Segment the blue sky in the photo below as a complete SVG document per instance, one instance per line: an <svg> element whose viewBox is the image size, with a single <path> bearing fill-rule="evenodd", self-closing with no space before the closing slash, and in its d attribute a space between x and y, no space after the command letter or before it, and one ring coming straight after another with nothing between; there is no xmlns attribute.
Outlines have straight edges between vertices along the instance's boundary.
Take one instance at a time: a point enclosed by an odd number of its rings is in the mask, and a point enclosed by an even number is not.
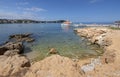
<svg viewBox="0 0 120 77"><path fill-rule="evenodd" d="M120 0L0 0L0 18L18 19L28 19L45 20L49 20L64 19L68 19L72 21L89 22L107 22L111 21L120 20Z"/></svg>

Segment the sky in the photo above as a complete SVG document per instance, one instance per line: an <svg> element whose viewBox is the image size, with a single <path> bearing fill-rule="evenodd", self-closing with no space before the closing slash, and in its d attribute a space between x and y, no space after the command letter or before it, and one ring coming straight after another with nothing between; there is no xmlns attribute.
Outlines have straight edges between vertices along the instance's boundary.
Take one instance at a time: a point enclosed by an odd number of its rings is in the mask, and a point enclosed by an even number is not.
<svg viewBox="0 0 120 77"><path fill-rule="evenodd" d="M112 22L118 20L120 20L120 0L0 0L0 18L15 19L27 19L44 20L56 20L63 19L70 20L76 22L108 22Z"/></svg>

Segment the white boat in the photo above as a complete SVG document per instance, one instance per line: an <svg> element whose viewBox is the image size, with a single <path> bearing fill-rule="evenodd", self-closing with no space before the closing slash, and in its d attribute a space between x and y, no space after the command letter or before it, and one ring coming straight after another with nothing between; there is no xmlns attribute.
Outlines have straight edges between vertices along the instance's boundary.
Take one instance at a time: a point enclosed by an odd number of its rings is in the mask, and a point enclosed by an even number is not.
<svg viewBox="0 0 120 77"><path fill-rule="evenodd" d="M61 24L62 25L69 25L73 22L67 21L66 21Z"/></svg>

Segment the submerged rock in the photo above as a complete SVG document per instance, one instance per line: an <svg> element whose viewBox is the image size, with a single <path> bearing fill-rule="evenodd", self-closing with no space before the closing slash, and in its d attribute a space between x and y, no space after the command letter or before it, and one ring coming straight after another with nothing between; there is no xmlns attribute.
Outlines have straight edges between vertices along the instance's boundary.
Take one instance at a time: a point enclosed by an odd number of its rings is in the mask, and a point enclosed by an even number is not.
<svg viewBox="0 0 120 77"><path fill-rule="evenodd" d="M49 52L49 54L57 54L58 53L56 49L55 48L51 48Z"/></svg>
<svg viewBox="0 0 120 77"><path fill-rule="evenodd" d="M17 34L11 35L10 34L9 39L13 39L17 41L23 42L24 41L28 42L32 42L36 39L34 39L30 36L33 34L29 33L24 33L26 34Z"/></svg>

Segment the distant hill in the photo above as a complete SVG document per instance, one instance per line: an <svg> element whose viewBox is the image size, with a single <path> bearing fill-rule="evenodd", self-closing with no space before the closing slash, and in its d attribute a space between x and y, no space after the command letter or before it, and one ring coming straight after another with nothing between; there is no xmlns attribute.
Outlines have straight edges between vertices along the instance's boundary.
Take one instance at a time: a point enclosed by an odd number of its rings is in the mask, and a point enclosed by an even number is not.
<svg viewBox="0 0 120 77"><path fill-rule="evenodd" d="M67 20L60 20L48 21L40 21L27 19L0 19L0 24L6 24L10 23L8 24L21 23L27 23L25 24L30 23L62 23L66 21Z"/></svg>

